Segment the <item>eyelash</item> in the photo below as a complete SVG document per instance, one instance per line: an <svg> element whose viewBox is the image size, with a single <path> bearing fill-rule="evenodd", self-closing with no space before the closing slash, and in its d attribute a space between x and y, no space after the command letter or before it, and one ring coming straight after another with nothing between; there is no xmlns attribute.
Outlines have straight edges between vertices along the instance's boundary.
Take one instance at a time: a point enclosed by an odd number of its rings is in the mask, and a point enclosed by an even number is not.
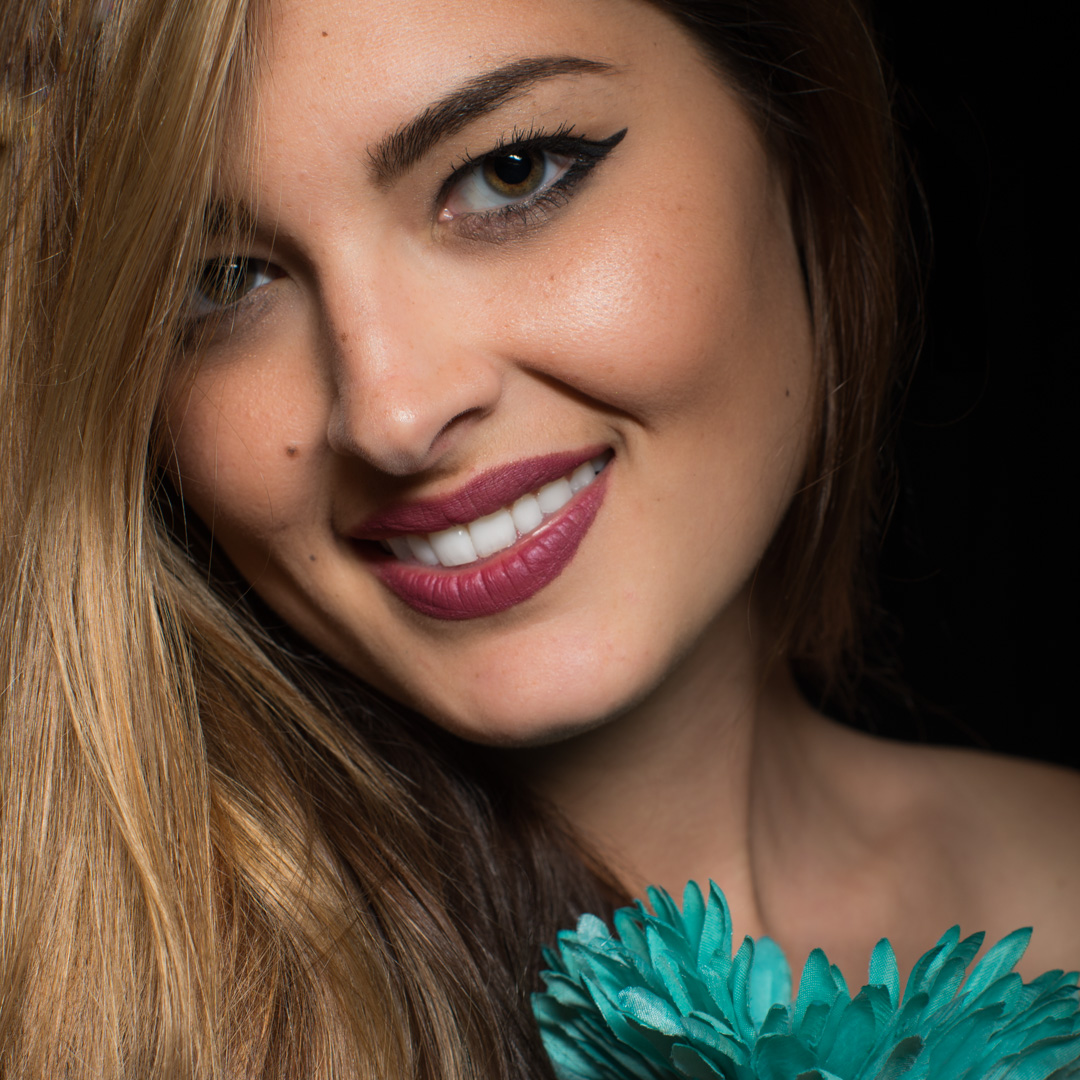
<svg viewBox="0 0 1080 1080"><path fill-rule="evenodd" d="M450 222L456 231L471 239L480 239L497 242L508 239L542 222L549 213L568 202L577 186L626 137L626 128L603 140L591 140L573 134L573 125L565 125L550 133L534 129L523 132L517 130L480 155L469 155L456 166L440 191L436 206L443 207L454 188L488 160L518 154L537 153L568 158L571 165L558 179L523 200L485 210L457 214Z"/></svg>

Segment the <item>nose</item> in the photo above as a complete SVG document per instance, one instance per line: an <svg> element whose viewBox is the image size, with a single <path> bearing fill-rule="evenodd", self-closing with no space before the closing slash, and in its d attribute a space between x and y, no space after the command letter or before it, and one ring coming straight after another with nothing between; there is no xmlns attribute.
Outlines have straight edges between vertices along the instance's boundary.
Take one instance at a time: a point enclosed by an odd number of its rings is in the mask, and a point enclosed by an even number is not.
<svg viewBox="0 0 1080 1080"><path fill-rule="evenodd" d="M482 346L473 313L446 281L432 275L384 265L358 282L343 275L341 287L323 292L327 332L333 344L333 403L326 432L331 449L338 454L359 458L387 474L404 477L424 470L436 463L465 431L491 413L501 396L502 379L496 358Z"/></svg>

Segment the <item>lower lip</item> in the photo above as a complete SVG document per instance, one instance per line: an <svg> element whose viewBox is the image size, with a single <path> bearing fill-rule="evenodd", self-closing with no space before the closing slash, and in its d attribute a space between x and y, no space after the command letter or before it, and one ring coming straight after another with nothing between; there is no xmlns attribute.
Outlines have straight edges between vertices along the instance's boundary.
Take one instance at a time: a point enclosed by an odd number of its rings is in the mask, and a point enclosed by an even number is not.
<svg viewBox="0 0 1080 1080"><path fill-rule="evenodd" d="M570 563L599 510L605 495L610 464L594 481L540 528L508 548L481 562L458 568L434 568L401 562L389 557L373 562L373 570L385 586L411 608L425 615L442 620L464 620L494 615L526 601L557 578Z"/></svg>

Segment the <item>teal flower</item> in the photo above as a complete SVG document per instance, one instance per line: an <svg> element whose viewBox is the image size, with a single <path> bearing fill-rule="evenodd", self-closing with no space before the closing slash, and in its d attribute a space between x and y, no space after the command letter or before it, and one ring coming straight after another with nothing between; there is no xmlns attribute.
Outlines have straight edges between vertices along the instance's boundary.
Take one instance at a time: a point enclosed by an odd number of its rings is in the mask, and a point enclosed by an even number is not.
<svg viewBox="0 0 1080 1080"><path fill-rule="evenodd" d="M730 914L722 892L712 883L707 904L693 881L686 887L682 912L664 890L649 889L653 915L639 902L614 914L615 935L594 916L583 916L575 931L560 934L557 950L546 950L545 992L534 995L532 1007L559 1080L911 1080L1062 1080L1080 1076L1080 1019L1075 973L1050 972L1025 985L1012 969L1026 948L1031 930L1018 930L1003 939L964 977L985 936L979 933L962 940L956 926L916 963L902 996L896 958L887 938L878 943L869 962L869 982L852 998L841 972L817 949L809 956L793 1003L791 972L781 949L768 938L746 939L733 957Z"/></svg>

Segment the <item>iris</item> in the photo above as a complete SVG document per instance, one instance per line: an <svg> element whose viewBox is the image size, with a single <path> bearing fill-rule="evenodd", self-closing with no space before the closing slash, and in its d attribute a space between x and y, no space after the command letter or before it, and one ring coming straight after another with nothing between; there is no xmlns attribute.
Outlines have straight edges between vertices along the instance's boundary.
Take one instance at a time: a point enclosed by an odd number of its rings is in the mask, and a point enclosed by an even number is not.
<svg viewBox="0 0 1080 1080"><path fill-rule="evenodd" d="M483 175L486 182L501 195L509 197L520 197L530 195L543 179L545 171L544 156L536 151L530 151L489 157L484 162Z"/></svg>

